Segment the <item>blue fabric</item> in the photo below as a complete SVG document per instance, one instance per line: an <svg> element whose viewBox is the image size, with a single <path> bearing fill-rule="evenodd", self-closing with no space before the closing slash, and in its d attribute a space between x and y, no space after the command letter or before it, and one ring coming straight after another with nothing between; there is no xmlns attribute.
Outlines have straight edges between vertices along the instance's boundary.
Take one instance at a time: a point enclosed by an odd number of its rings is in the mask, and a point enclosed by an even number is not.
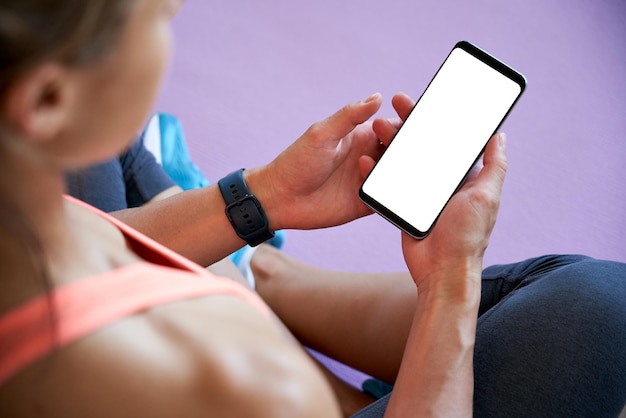
<svg viewBox="0 0 626 418"><path fill-rule="evenodd" d="M196 165L192 162L184 136L182 127L178 119L172 115L164 113L158 113L161 137L161 153L163 167L167 174L184 190L189 190L207 186L209 183Z"/></svg>
<svg viewBox="0 0 626 418"><path fill-rule="evenodd" d="M474 363L475 374L474 417L617 417L626 404L626 264L599 260L577 255L550 255L514 264L492 266L483 271L482 294L478 323ZM382 417L389 399L388 395L354 416L360 418Z"/></svg>
<svg viewBox="0 0 626 418"><path fill-rule="evenodd" d="M143 140L139 137L128 150L119 157L98 165L67 174L66 179L67 193L106 212L111 212L132 207L138 207L149 201L158 194L175 185L156 161L154 157L143 145Z"/></svg>

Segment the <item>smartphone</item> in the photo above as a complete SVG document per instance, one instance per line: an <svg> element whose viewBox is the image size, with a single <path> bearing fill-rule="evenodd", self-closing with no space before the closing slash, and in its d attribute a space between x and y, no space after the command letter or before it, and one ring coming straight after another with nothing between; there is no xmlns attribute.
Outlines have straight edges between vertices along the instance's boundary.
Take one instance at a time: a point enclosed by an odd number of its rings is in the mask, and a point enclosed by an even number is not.
<svg viewBox="0 0 626 418"><path fill-rule="evenodd" d="M450 199L462 184L465 178L482 153L489 139L498 129L525 89L526 81L523 75L473 44L462 41L456 44L365 181L359 191L360 199L373 210L413 237L418 239L426 237L432 229Z"/></svg>

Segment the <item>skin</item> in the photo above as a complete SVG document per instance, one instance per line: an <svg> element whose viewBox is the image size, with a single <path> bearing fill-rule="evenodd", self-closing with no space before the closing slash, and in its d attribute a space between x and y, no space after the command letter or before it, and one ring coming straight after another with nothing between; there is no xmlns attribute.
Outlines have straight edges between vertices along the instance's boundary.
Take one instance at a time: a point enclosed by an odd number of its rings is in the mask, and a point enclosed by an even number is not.
<svg viewBox="0 0 626 418"><path fill-rule="evenodd" d="M270 222L270 229L311 229L338 225L371 213L358 199L357 191L367 171L362 158L377 158L382 150L370 123L365 123L379 108L383 100L379 94L374 94L369 100L349 104L327 119L314 124L295 142L268 165L246 170L244 176L251 192L261 201ZM225 205L217 184L200 189L191 190L145 206L115 213L117 217L158 241L202 265L210 265L222 259L245 244L235 233L224 214ZM184 212L186 220L182 222L175 214ZM206 240L206 236L218 236L219 240ZM311 201L321 210L312 211ZM201 247L196 242L204 242Z"/></svg>
<svg viewBox="0 0 626 418"><path fill-rule="evenodd" d="M5 416L191 416L211 414L215 416L339 416L336 401L320 372L277 321L270 320L237 298L221 295L165 305L115 323L30 366L4 386L0 396L1 414ZM3 125L11 127L3 133L2 167L11 180L3 180L0 189L4 199L10 199L30 223L42 244L46 263L54 284L59 285L139 261L117 229L63 199L63 174L66 169L88 164L118 153L129 144L116 138L129 138L141 126L156 93L168 54L169 25L168 2L140 1L136 4L119 43L102 64L92 68L76 70L51 62L34 69L14 86L3 104ZM0 296L0 307L4 311L41 292L30 283L40 283L26 267L30 261L17 251L11 251L11 237L2 235L3 255L15 256L7 264L7 276L3 275L3 289L12 290ZM109 92L102 96L92 94L96 89ZM131 400L127 402L111 402L111 398ZM84 120L92 121L89 128Z"/></svg>
<svg viewBox="0 0 626 418"><path fill-rule="evenodd" d="M484 158L485 169L477 167L464 187L453 199L429 238L419 242L403 235L403 246L410 273L379 274L326 271L298 261L267 245L259 247L251 261L251 267L256 279L256 290L299 339L309 346L342 362L386 381L395 383L394 395L388 411L389 416L470 415L473 379L472 360L477 311L480 297L480 275L483 255L488 243L489 232L493 228L506 167L504 152L505 136L496 136L490 143ZM401 116L406 117L413 104L404 94L394 97L394 105ZM381 134L388 128L390 134L397 129L382 119L375 124ZM485 232L482 236L476 233L476 228Z"/></svg>
<svg viewBox="0 0 626 418"><path fill-rule="evenodd" d="M268 245L261 245L254 253L250 265L256 280L256 291L303 344L356 369L387 382L394 382L397 376L417 301L416 289L408 272L390 273L361 273L324 270L312 265L304 263Z"/></svg>
<svg viewBox="0 0 626 418"><path fill-rule="evenodd" d="M290 416L333 417L342 414L328 381L276 318L263 315L235 296L212 296L163 305L119 321L96 332L24 369L0 389L0 414L8 416ZM0 160L0 195L28 222L42 246L43 260L55 286L141 261L116 228L90 212L63 199L64 171L113 157L130 144L126 141L142 126L156 94L169 53L169 21L179 1L137 0L120 40L97 67L69 68L51 60L31 69L12 85L2 102ZM495 219L506 162L500 141L492 140L484 156L485 166L451 201L432 236L420 242L403 238L404 254L418 294L388 416L471 415L472 353L482 258ZM246 171L246 182L265 207L272 229L308 229L338 225L370 213L357 198L357 189L383 149L378 142L388 143L398 125L383 119L366 124L379 108L383 99L378 94L346 106L329 118L313 125L291 146L268 165ZM209 248L196 257L217 261L242 245L223 214L224 204L215 186L182 194L148 205L165 220L168 212L184 206L190 230L196 230ZM6 269L0 296L0 309L4 312L41 292L38 273L31 268L32 260L14 244L14 237L1 231L0 249ZM171 236L172 246L194 257L187 235L166 220L159 227ZM393 103L402 118L411 102L405 95L397 95Z"/></svg>

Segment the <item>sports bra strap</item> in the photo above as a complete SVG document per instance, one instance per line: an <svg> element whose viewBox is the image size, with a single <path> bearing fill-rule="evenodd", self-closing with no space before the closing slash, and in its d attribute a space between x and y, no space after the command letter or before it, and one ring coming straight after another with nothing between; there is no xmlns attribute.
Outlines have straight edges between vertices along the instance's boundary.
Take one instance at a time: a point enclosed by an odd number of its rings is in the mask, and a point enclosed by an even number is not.
<svg viewBox="0 0 626 418"><path fill-rule="evenodd" d="M210 295L230 295L242 298L267 315L269 310L262 300L234 281L196 272L192 272L146 263L138 263L58 287L49 295L42 295L18 307L0 318L0 386L22 369L47 355L55 349L65 346L124 317L144 311L152 307L170 302Z"/></svg>

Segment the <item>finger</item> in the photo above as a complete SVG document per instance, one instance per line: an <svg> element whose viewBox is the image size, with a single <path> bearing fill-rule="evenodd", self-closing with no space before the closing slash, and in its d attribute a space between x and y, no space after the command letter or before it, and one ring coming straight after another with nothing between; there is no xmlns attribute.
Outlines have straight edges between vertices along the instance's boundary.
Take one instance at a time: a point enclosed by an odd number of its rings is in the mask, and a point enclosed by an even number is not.
<svg viewBox="0 0 626 418"><path fill-rule="evenodd" d="M375 165L375 160L372 158L368 156L361 156L358 161L358 165L359 173L364 180L374 167Z"/></svg>
<svg viewBox="0 0 626 418"><path fill-rule="evenodd" d="M352 103L344 107L328 118L311 126L308 133L321 140L330 140L338 141L349 133L357 126L363 123L373 116L378 110L382 103L382 97L378 92L363 101Z"/></svg>
<svg viewBox="0 0 626 418"><path fill-rule="evenodd" d="M409 96L402 92L401 92L394 95L392 99L392 104L398 115L402 120L406 120L406 119L415 105L415 103Z"/></svg>
<svg viewBox="0 0 626 418"><path fill-rule="evenodd" d="M399 117L387 119L375 119L373 128L380 141L387 147L401 126L403 122L412 110L414 103L410 97L401 92L395 95L392 99L392 104Z"/></svg>
<svg viewBox="0 0 626 418"><path fill-rule="evenodd" d="M386 146L388 145L396 134L402 122L399 118L389 119L384 119L380 118L374 120L372 128L376 135L379 140Z"/></svg>

